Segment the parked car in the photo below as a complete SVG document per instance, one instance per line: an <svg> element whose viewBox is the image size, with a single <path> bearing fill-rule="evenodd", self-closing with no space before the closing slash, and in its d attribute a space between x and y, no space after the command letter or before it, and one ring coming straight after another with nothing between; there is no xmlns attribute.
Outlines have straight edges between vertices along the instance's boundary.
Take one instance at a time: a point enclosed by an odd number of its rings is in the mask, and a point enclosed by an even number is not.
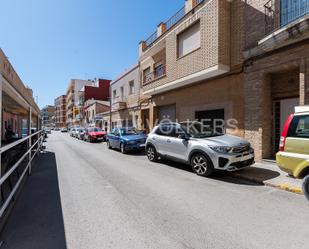
<svg viewBox="0 0 309 249"><path fill-rule="evenodd" d="M84 138L84 140L89 142L104 141L106 140L106 132L105 132L100 128L94 127L90 127L85 129Z"/></svg>
<svg viewBox="0 0 309 249"><path fill-rule="evenodd" d="M80 128L71 128L70 132L70 136L73 137L77 138L78 134Z"/></svg>
<svg viewBox="0 0 309 249"><path fill-rule="evenodd" d="M62 133L67 133L68 131L69 130L65 127L61 128L61 130Z"/></svg>
<svg viewBox="0 0 309 249"><path fill-rule="evenodd" d="M79 128L79 129L77 133L77 138L81 140L84 140L85 130L84 128Z"/></svg>
<svg viewBox="0 0 309 249"><path fill-rule="evenodd" d="M145 149L145 145L147 137L146 133L139 132L134 128L115 128L111 133L107 135L107 145L109 149L115 148L120 150L123 153L125 153L132 150L136 150Z"/></svg>
<svg viewBox="0 0 309 249"><path fill-rule="evenodd" d="M51 129L49 127L45 127L44 130L47 134L51 134Z"/></svg>
<svg viewBox="0 0 309 249"><path fill-rule="evenodd" d="M55 127L57 128L53 129L56 131L60 131L60 128Z"/></svg>
<svg viewBox="0 0 309 249"><path fill-rule="evenodd" d="M295 113L290 115L286 121L281 135L279 151L276 156L276 160L278 165L280 169L286 172L290 175L296 177L302 177L309 174L309 106L305 106L301 107L295 107Z"/></svg>
<svg viewBox="0 0 309 249"><path fill-rule="evenodd" d="M186 122L184 123L163 123L155 127L151 133L148 136L146 143L146 153L149 160L154 162L161 158L166 158L185 163L191 166L193 170L197 175L204 176L210 176L215 170L228 171L236 171L251 166L254 162L254 151L249 142L241 138L231 135L221 134L209 128L205 128L204 124L197 122Z"/></svg>

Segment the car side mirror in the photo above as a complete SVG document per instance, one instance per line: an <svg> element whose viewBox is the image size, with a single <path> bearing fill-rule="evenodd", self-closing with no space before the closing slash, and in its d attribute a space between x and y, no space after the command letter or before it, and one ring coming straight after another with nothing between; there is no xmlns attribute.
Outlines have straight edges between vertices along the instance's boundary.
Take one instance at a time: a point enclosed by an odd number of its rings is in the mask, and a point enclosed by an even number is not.
<svg viewBox="0 0 309 249"><path fill-rule="evenodd" d="M184 133L180 133L178 136L179 139L185 140L189 140L189 137Z"/></svg>

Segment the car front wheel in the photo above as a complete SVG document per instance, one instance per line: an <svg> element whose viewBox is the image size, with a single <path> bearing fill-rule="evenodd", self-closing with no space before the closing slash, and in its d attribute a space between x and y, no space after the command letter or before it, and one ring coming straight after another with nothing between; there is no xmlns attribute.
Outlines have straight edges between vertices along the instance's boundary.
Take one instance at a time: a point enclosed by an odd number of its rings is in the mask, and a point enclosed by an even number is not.
<svg viewBox="0 0 309 249"><path fill-rule="evenodd" d="M112 147L109 140L108 142L107 140L107 145L108 149L112 149Z"/></svg>
<svg viewBox="0 0 309 249"><path fill-rule="evenodd" d="M146 150L147 156L149 160L149 161L153 162L157 162L158 160L158 155L154 146L150 145L148 145Z"/></svg>
<svg viewBox="0 0 309 249"><path fill-rule="evenodd" d="M212 163L207 157L202 154L199 153L194 155L193 156L191 159L191 166L193 170L197 175L202 176L206 176L206 177L212 174L214 170Z"/></svg>
<svg viewBox="0 0 309 249"><path fill-rule="evenodd" d="M120 150L122 154L125 154L126 152L125 146L122 142L120 145Z"/></svg>

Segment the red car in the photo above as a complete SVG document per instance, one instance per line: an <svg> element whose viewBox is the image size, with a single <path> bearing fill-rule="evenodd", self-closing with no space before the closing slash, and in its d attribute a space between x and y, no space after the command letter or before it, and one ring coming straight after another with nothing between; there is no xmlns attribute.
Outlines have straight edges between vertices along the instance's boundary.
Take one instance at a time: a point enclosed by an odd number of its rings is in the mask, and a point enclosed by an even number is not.
<svg viewBox="0 0 309 249"><path fill-rule="evenodd" d="M100 128L94 127L90 127L85 129L84 140L89 142L106 141L106 132L105 132Z"/></svg>

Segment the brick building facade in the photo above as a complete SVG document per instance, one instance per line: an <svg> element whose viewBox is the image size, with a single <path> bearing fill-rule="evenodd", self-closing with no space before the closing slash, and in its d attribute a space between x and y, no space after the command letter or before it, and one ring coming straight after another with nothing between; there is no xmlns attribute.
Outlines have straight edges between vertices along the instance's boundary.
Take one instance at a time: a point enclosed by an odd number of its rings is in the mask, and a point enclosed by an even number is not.
<svg viewBox="0 0 309 249"><path fill-rule="evenodd" d="M243 31L244 27L243 14L244 8L241 1L222 1L218 0L202 1L188 0L180 11L168 21L159 25L155 37L151 37L140 43L140 53L139 60L143 94L149 98L142 107L141 119L145 126L148 119L150 129L158 122L165 118L173 120L184 121L188 119L209 120L209 125L213 125L218 119L225 123L225 131L239 136L244 136L244 78L242 70L244 40ZM236 121L238 130L228 126L229 120Z"/></svg>
<svg viewBox="0 0 309 249"><path fill-rule="evenodd" d="M62 95L58 97L57 97L54 102L55 108L55 126L58 128L66 127L66 95Z"/></svg>
<svg viewBox="0 0 309 249"><path fill-rule="evenodd" d="M285 121L289 114L294 112L294 106L300 105L309 104L309 45L308 41L309 35L309 1L307 1L307 11L302 14L296 3L290 9L284 10L290 5L286 5L285 0L267 1L255 1L247 1L245 8L245 35L246 33L244 54L245 60L244 74L245 82L245 136L252 144L256 151L256 157L258 161L265 158L273 158L279 147L280 135ZM290 13L287 19L286 13Z"/></svg>

